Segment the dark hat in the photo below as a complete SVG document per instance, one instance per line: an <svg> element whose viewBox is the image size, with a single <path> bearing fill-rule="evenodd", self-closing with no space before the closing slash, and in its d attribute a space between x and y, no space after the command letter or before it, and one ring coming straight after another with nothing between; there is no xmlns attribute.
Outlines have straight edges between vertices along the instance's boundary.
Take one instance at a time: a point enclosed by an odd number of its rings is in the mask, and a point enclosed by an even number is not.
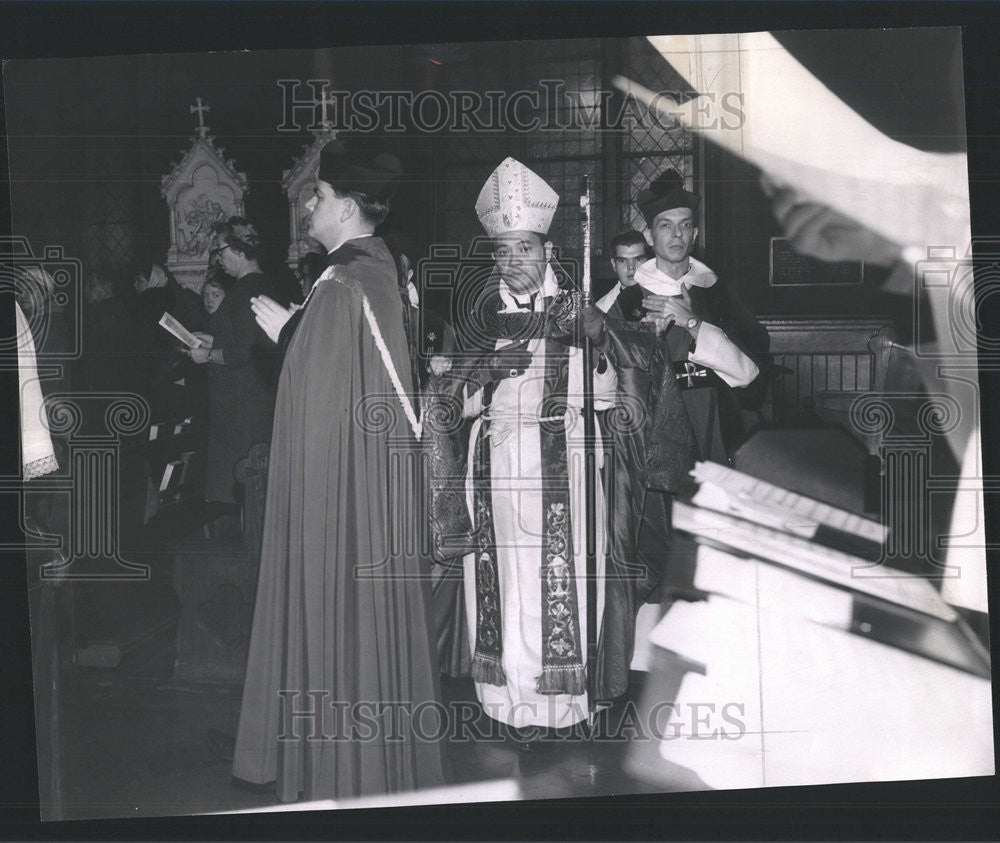
<svg viewBox="0 0 1000 843"><path fill-rule="evenodd" d="M317 178L343 190L354 191L375 198L388 199L392 194L396 183L402 174L402 168L399 159L394 155L381 151L344 147L331 142L321 152Z"/></svg>
<svg viewBox="0 0 1000 843"><path fill-rule="evenodd" d="M682 176L674 169L667 169L658 175L648 187L640 192L637 198L637 204L649 227L658 214L671 209L683 207L691 209L697 215L700 205L699 197L685 189Z"/></svg>

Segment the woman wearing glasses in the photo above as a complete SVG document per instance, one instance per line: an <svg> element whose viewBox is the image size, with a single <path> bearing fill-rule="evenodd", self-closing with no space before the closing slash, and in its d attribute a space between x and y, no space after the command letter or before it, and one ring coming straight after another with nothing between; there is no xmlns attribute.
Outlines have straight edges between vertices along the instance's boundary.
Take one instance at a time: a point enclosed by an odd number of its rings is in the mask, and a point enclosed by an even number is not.
<svg viewBox="0 0 1000 843"><path fill-rule="evenodd" d="M192 361L209 366L209 431L205 499L235 505L233 470L236 462L246 456L251 446L270 439L274 402L272 367L275 348L257 324L250 306L251 297L274 294L271 282L261 271L259 263L261 249L257 230L243 217L234 217L216 226L211 262L235 280L210 317L212 333L196 333L204 345L189 351Z"/></svg>

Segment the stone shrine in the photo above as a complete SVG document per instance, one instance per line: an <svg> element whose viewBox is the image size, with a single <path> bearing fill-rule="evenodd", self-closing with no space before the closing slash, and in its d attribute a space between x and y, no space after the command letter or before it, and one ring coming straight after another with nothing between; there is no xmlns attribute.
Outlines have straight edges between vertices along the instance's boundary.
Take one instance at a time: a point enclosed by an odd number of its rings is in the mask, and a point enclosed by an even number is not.
<svg viewBox="0 0 1000 843"><path fill-rule="evenodd" d="M166 199L170 215L170 246L167 253L166 266L181 285L200 292L208 264L213 224L244 213L244 198L249 189L245 173L239 172L232 161L226 158L223 149L217 146L204 121L205 112L211 110L199 97L189 111L198 115L198 125L190 146L183 158L161 181L161 193Z"/></svg>
<svg viewBox="0 0 1000 843"><path fill-rule="evenodd" d="M305 205L312 197L317 174L320 154L327 144L336 141L337 133L327 115L327 107L331 102L324 91L320 104L322 115L318 130L312 143L304 146L304 152L291 168L283 172L282 186L288 198L290 244L286 263L294 272L301 257L310 251L325 254L326 250L320 243L308 235L308 212Z"/></svg>

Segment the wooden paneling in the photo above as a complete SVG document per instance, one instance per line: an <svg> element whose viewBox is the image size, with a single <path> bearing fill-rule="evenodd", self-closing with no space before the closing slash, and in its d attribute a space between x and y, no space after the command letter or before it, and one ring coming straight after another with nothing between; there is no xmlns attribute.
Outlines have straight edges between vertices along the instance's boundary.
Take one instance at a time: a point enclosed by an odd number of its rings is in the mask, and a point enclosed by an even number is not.
<svg viewBox="0 0 1000 843"><path fill-rule="evenodd" d="M832 392L853 392L879 389L884 379L889 347L895 334L890 320L865 318L822 319L764 318L760 320L768 330L771 342L770 347L776 365L788 371L776 377L772 387L770 417L776 423L792 422L804 415L811 415L818 394Z"/></svg>

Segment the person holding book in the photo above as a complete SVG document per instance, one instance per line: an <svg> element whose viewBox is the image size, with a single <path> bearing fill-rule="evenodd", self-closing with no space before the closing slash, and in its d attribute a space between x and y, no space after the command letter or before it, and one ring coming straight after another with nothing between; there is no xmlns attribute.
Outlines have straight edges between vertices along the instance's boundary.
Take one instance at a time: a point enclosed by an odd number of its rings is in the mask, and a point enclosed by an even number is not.
<svg viewBox="0 0 1000 843"><path fill-rule="evenodd" d="M187 352L195 363L209 366L209 427L205 499L229 504L236 504L234 466L257 443L269 441L274 407L274 392L267 379L267 367L273 346L256 323L250 304L251 297L272 292L270 281L259 269L260 245L257 231L245 218L235 217L217 226L213 255L227 274L236 279L234 286L220 298L221 286L207 281L203 295L209 315L209 332L194 332L203 344Z"/></svg>

